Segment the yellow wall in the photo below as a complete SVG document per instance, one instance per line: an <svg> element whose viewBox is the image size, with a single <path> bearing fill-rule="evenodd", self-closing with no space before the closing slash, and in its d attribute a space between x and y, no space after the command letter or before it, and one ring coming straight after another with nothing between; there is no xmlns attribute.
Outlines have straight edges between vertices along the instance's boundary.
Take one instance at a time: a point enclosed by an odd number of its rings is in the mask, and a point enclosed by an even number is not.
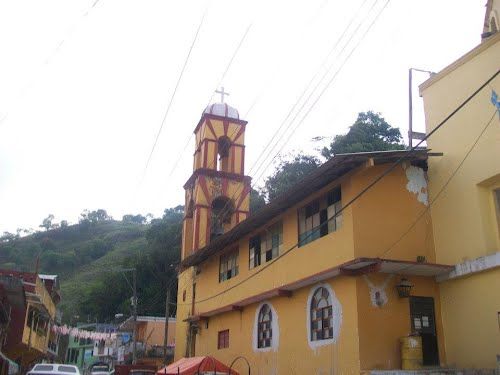
<svg viewBox="0 0 500 375"><path fill-rule="evenodd" d="M481 190L481 183L495 176L500 180L500 128L497 115L475 148L440 197L432 207L432 217L434 228L437 261L452 264L461 262L466 259L471 259L498 251L499 245L498 233L495 228L483 220L497 220L489 213L484 216L480 198ZM459 66L452 66L439 74L423 86L421 90L425 105L427 132L429 132L492 75L497 71L500 58L500 33L485 42L461 61ZM445 153L443 157L430 159L429 174L431 200L438 193L494 113L494 108L490 101L492 88L500 93L500 75L489 86L483 90L445 125L429 139L428 144L433 150Z"/></svg>
<svg viewBox="0 0 500 375"><path fill-rule="evenodd" d="M403 163L360 198L353 206L355 257L376 257L415 261L418 255L425 256L427 262L435 262L432 227L428 206L418 200L416 194L408 190L407 185L409 181L406 173L409 163ZM358 193L388 168L389 164L362 169L352 180L353 190ZM422 218L413 226L416 219L422 213L424 213Z"/></svg>
<svg viewBox="0 0 500 375"><path fill-rule="evenodd" d="M379 369L401 369L401 359L399 338L409 335L411 331L409 298L399 298L396 291L395 286L400 280L398 276L378 273L357 278L357 294L361 368L362 370ZM415 285L411 292L413 296L433 297L435 305L437 338L438 340L440 363L446 363L445 354L438 284L431 278L408 276L407 279ZM380 307L373 305L371 301L369 283L377 287L381 287L386 284L385 290L387 297L387 303Z"/></svg>
<svg viewBox="0 0 500 375"><path fill-rule="evenodd" d="M138 341L146 343L148 348L152 346L163 346L164 344L165 320L164 319L160 319L152 321L140 321L138 324ZM169 321L168 344L175 342L175 321Z"/></svg>
<svg viewBox="0 0 500 375"><path fill-rule="evenodd" d="M499 323L497 314L500 310L499 285L500 274L500 268L468 277L440 283L442 301L443 323L446 336L446 347L449 366L458 366L464 368L496 368L496 357L500 352L500 342Z"/></svg>
<svg viewBox="0 0 500 375"><path fill-rule="evenodd" d="M400 166L352 206L345 209L340 229L299 248L295 248L271 266L261 271L265 261L253 270L248 267L248 243L250 237L265 228L260 228L239 241L239 275L219 284L219 254L198 266L199 272L196 276L196 294L195 315L233 304L242 299L259 294L339 265L358 257L381 257L416 261L416 255L424 255L430 263L435 259L432 243L432 228L428 215L424 215L423 223L416 226L400 244L388 253L382 254L427 206L417 200L417 195L407 189L408 180L405 168ZM280 347L280 353L254 355L249 349L251 342L249 338L257 305L245 307L243 312L230 312L209 319L209 331L202 330L196 346L196 355L212 354L226 362L233 359L236 352L253 358L254 363L276 364L279 371L285 371L293 359L300 355L295 349L307 344L307 337L300 330L294 333L297 325L305 330L306 322L304 317L306 306L304 300L311 289L307 287L296 292L290 300L282 297L273 298L271 302L278 311L281 329L291 335L290 343ZM283 252L291 248L298 242L297 210L341 183L343 203L347 202L389 166L385 165L361 167L314 194L299 204L288 209L284 214L266 225L271 225L280 219L283 223ZM182 321L190 315L192 268L181 273L179 280L176 349L176 359L185 355L187 324ZM368 296L356 278L340 278L330 282L336 294L344 296L341 300L342 306L361 318L365 312L357 314L356 303L366 301L356 293L359 288ZM228 350L216 350L217 334L225 325L237 331L238 342ZM391 365L386 363L386 367L396 366L398 354L394 352L394 345L400 336L408 334L408 330L400 327L379 342L390 350ZM358 355L358 346L352 350L353 341L342 348L349 348L351 357L345 354L338 366L349 366L353 373L359 372ZM341 332L349 332L350 340L357 340L357 320L350 315ZM422 291L423 295L436 297L436 311L440 310L432 278L420 283L430 287ZM368 367L377 365L381 362L365 347L364 365ZM400 321L409 322L409 311L402 309L398 307L393 313ZM329 347L323 351L330 353L318 362L322 366L331 366L326 359L332 360L331 350L341 350L339 346ZM365 323L359 327L371 332ZM181 301L185 289L186 302ZM247 283L242 281L252 276ZM280 315L279 310L288 311Z"/></svg>
<svg viewBox="0 0 500 375"><path fill-rule="evenodd" d="M252 345L252 338L255 315L259 304L249 305L240 312L232 312L216 317L211 318L208 323L208 330L203 322L196 344L197 355L210 354L223 362L228 364L239 355L243 355L250 361L252 368L252 374L310 374L329 373L333 370L340 374L352 374L359 373L358 339L358 316L356 310L356 283L354 278L341 278L328 281L342 306L342 323L337 344L328 345L314 350L310 348L307 342L306 307L309 291L316 286L303 288L295 292L292 297L277 297L268 301L274 308L278 316L280 331L279 347L278 351L254 352ZM218 332L229 328L229 348L223 349L217 349L217 342ZM241 361L236 368L241 374L247 373L247 367Z"/></svg>
<svg viewBox="0 0 500 375"><path fill-rule="evenodd" d="M500 236L493 204L492 188L500 185L500 125L497 113L487 130L431 209L437 262L455 264L498 252L500 248ZM495 367L499 348L500 333L497 318L499 309L498 286L499 274L498 270L473 274L466 278L447 281L441 284L442 309L447 352L450 363L461 366ZM429 132L482 84L498 70L500 58L500 33L497 33L460 59L420 86L425 106L427 132ZM445 156L430 160L429 173L431 200L437 195L493 115L494 108L490 101L492 88L500 94L500 77L498 77L475 97L437 132L428 141L429 147L435 151L443 152Z"/></svg>

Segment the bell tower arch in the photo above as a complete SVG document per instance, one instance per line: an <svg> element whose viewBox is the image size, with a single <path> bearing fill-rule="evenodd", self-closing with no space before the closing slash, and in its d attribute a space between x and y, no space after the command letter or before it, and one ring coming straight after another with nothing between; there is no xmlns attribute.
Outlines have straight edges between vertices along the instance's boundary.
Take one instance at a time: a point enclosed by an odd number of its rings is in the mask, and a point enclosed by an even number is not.
<svg viewBox="0 0 500 375"><path fill-rule="evenodd" d="M215 238L228 231L248 216L249 210L250 177L244 175L245 152L244 138L247 122L240 119L238 111L225 102L210 104L204 111L194 131L195 137L195 150L193 160L193 173L184 186L185 192L185 213L183 229L182 259L207 245ZM222 89L222 97L227 94Z"/></svg>

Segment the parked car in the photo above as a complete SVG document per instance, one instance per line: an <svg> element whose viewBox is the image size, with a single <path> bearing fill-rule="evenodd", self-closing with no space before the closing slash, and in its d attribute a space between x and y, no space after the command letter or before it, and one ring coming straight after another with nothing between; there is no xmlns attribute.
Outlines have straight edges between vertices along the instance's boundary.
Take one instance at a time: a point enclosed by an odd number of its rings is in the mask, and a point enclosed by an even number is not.
<svg viewBox="0 0 500 375"><path fill-rule="evenodd" d="M26 374L31 375L81 375L79 370L77 366L72 365L60 364L37 364Z"/></svg>
<svg viewBox="0 0 500 375"><path fill-rule="evenodd" d="M89 368L89 373L92 375L113 375L115 371L114 370L109 363L103 362L99 362L92 364Z"/></svg>

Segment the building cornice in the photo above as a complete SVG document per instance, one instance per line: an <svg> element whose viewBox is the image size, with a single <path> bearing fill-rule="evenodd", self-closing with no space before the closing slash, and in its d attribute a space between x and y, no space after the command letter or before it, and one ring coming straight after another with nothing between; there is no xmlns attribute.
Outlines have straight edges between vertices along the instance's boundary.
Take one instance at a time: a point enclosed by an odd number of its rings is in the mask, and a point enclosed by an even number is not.
<svg viewBox="0 0 500 375"><path fill-rule="evenodd" d="M454 71L480 54L492 46L500 41L500 32L498 32L490 37L486 39L473 49L443 69L439 72L433 75L427 80L422 83L419 87L419 92L422 96L422 92L434 84Z"/></svg>

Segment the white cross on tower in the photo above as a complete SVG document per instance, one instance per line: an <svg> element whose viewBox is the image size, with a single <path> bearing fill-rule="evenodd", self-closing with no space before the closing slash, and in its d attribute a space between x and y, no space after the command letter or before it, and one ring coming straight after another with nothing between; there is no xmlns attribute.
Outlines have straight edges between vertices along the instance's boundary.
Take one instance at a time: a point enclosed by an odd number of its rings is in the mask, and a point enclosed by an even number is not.
<svg viewBox="0 0 500 375"><path fill-rule="evenodd" d="M224 103L224 95L225 95L229 96L230 94L224 91L224 87L221 87L221 89L214 92L222 94L221 95L221 103Z"/></svg>

